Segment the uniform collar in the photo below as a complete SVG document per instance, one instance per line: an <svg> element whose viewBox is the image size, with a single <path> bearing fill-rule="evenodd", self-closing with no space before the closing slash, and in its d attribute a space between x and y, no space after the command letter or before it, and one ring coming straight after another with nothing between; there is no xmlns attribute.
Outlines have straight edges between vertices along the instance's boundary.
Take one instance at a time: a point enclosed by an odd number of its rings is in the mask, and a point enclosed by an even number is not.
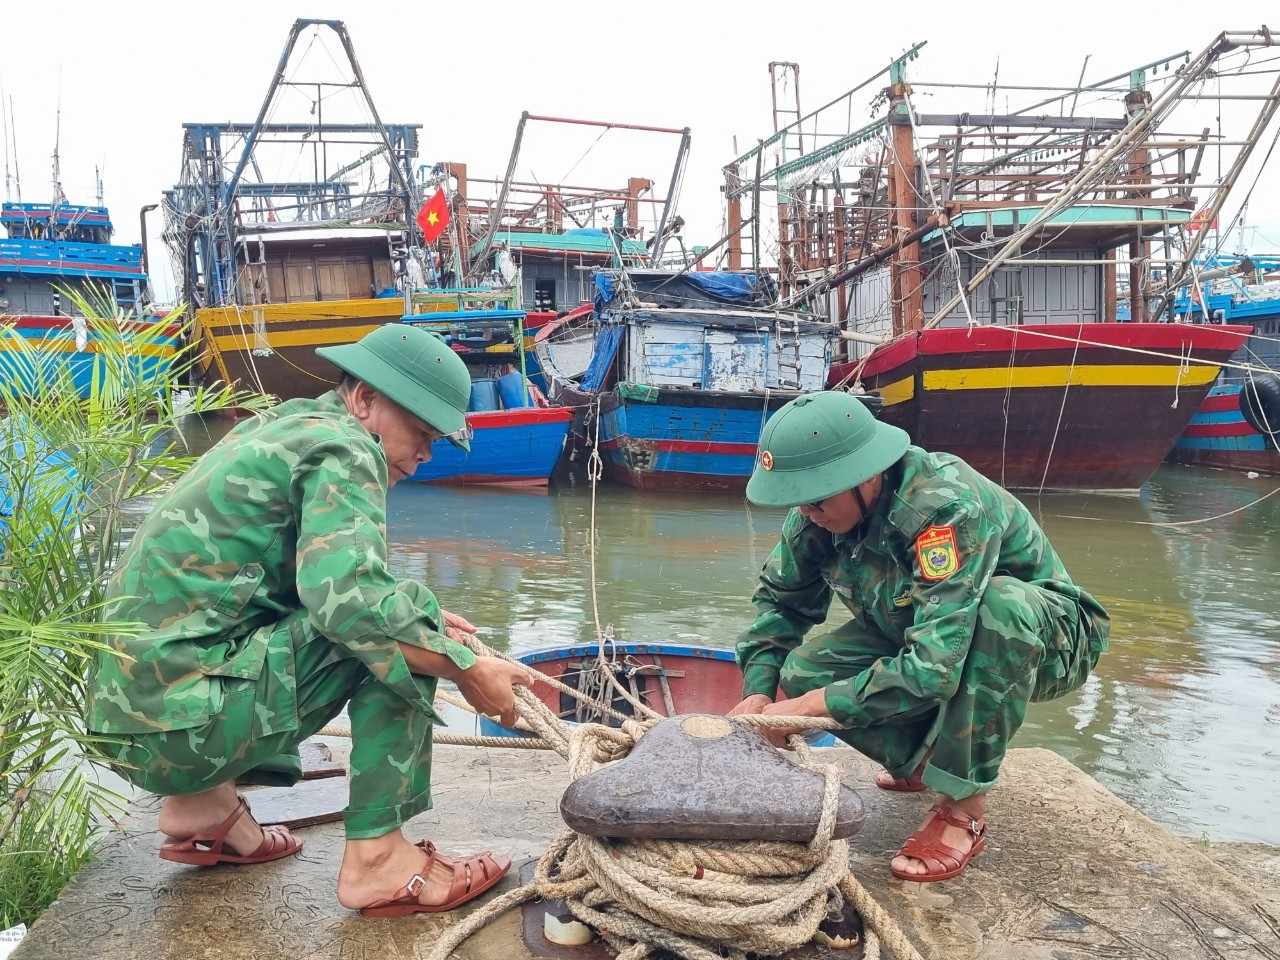
<svg viewBox="0 0 1280 960"><path fill-rule="evenodd" d="M338 412L349 414L344 401L340 393L335 388L323 394L316 398L315 402L318 406Z"/></svg>

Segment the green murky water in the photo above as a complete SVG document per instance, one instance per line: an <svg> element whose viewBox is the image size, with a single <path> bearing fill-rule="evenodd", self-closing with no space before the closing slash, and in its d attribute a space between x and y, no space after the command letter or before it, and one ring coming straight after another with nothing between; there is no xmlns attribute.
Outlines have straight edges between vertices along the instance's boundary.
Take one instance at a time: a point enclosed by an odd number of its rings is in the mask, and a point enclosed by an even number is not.
<svg viewBox="0 0 1280 960"><path fill-rule="evenodd" d="M1033 706L1015 745L1048 747L1079 765L1138 808L1181 833L1280 844L1280 820L1273 812L1280 776L1280 496L1214 522L1175 527L1142 525L1193 520L1229 512L1275 489L1280 480L1165 466L1139 497L1051 496L1029 501L1075 577L1099 597L1113 615L1112 648L1084 689L1063 700ZM393 490L388 508L392 561L397 573L426 581L448 607L471 618L488 642L514 651L593 639L588 542L590 495L583 487L538 494L421 487L405 483ZM606 485L597 503L597 580L601 617L621 640L694 642L729 646L751 619L749 600L756 573L777 539L784 513L750 508L735 497L652 495Z"/></svg>

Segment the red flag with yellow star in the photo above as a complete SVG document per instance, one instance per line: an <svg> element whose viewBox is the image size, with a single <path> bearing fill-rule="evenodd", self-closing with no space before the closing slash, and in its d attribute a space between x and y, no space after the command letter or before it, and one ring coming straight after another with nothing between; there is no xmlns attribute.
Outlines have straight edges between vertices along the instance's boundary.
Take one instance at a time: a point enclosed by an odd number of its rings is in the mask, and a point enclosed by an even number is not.
<svg viewBox="0 0 1280 960"><path fill-rule="evenodd" d="M448 204L442 188L438 188L433 196L421 207L416 216L416 220L422 231L427 243L434 244L447 225L449 220Z"/></svg>

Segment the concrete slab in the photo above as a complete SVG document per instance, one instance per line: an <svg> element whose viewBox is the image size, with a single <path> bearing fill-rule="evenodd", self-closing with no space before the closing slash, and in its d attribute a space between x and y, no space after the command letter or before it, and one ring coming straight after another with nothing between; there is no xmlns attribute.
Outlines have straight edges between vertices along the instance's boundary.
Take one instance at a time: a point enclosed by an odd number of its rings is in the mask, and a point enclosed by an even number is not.
<svg viewBox="0 0 1280 960"><path fill-rule="evenodd" d="M1176 838L1055 754L1038 750L1012 751L1000 785L990 798L990 846L963 878L929 886L893 881L887 861L925 813L927 797L883 793L870 786L875 767L849 750L826 751L846 769L846 782L860 792L867 809L866 826L853 842L852 865L860 879L901 924L927 958L1070 960L1084 957L1229 960L1234 957L1280 959L1280 926L1268 926L1275 909L1258 887L1229 873L1207 855L1208 847ZM214 957L230 960L424 957L452 916L422 916L400 920L366 920L340 907L332 892L343 846L340 823L301 830L307 844L298 858L256 867L195 869L158 860L154 799L137 802L119 832L35 925L13 959L156 960ZM491 848L509 850L517 860L536 857L561 827L556 805L567 780L558 757L519 751L440 747L434 760L435 808L415 820L409 833L433 838L449 853ZM516 911L464 946L465 959L529 960ZM515 886L514 875L496 889Z"/></svg>

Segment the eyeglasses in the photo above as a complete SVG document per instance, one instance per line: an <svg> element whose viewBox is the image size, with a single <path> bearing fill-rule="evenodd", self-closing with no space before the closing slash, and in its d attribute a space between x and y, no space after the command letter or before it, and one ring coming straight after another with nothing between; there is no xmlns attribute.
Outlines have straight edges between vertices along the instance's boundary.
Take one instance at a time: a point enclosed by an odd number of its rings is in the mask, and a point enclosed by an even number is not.
<svg viewBox="0 0 1280 960"><path fill-rule="evenodd" d="M446 439L456 446L461 447L464 442L469 443L473 437L474 431L470 423L466 423L463 427L458 430L448 434L443 434L443 439Z"/></svg>

